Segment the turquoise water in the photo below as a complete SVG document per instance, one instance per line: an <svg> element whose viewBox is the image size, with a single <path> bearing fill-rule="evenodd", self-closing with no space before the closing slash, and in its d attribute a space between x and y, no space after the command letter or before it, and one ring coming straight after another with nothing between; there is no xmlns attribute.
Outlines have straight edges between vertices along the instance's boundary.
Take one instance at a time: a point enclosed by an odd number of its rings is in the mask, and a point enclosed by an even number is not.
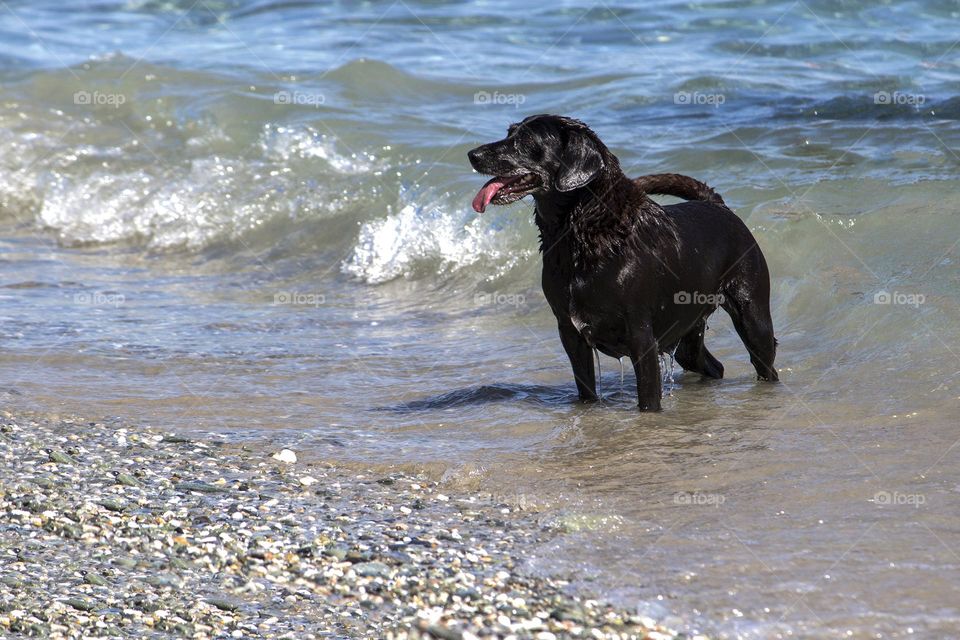
<svg viewBox="0 0 960 640"><path fill-rule="evenodd" d="M960 625L958 570L958 354L960 106L960 5L956 2L737 2L618 4L371 2L366 3L210 2L9 2L0 13L0 393L8 406L103 415L297 448L309 459L425 470L455 487L480 487L542 510L545 521L576 516L591 524L531 558L531 570L571 572L605 597L722 637L909 637L945 637ZM468 148L502 136L509 123L538 112L565 113L588 121L634 175L677 170L712 184L751 226L770 262L782 386L756 386L745 354L726 318L713 318L707 341L728 372L720 384L680 375L661 415L639 415L633 410L632 375L604 357L601 406L580 407L540 284L530 201L475 214L469 203L483 181L465 162Z"/></svg>

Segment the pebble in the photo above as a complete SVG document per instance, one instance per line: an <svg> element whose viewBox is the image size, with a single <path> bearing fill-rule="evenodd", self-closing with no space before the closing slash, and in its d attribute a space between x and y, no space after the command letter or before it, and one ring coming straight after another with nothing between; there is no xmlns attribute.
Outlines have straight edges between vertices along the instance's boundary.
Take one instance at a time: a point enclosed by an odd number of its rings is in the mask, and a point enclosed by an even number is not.
<svg viewBox="0 0 960 640"><path fill-rule="evenodd" d="M273 454L272 458L278 461L290 464L293 464L297 462L297 456L295 452L289 449L284 448L278 452Z"/></svg>

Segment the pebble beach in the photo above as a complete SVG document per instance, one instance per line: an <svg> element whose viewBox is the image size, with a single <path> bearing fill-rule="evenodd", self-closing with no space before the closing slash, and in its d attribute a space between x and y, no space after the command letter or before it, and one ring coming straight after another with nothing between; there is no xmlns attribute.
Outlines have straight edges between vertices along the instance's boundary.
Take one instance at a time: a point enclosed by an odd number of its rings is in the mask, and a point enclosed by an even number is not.
<svg viewBox="0 0 960 640"><path fill-rule="evenodd" d="M127 424L3 413L0 433L0 637L101 638L477 638L646 638L653 640L683 637L653 621L575 592L563 578L534 576L524 571L525 557L551 536L564 535L532 514L482 494L450 492L424 476L366 473L301 461L294 450L260 451L193 434L185 436Z"/></svg>

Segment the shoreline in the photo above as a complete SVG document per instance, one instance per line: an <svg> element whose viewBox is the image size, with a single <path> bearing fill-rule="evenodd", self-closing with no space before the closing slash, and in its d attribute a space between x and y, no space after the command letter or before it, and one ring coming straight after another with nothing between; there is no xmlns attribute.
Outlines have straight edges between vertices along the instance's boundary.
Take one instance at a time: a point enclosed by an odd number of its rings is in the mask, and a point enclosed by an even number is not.
<svg viewBox="0 0 960 640"><path fill-rule="evenodd" d="M370 474L296 461L295 451L252 451L199 436L184 436L146 427L4 412L0 423L0 632L56 638L104 637L464 639L483 637L550 638L649 638L653 640L682 637L654 621L572 591L568 581L524 574L525 554L559 532L545 531L533 515L470 492L448 491L425 477L402 473Z"/></svg>

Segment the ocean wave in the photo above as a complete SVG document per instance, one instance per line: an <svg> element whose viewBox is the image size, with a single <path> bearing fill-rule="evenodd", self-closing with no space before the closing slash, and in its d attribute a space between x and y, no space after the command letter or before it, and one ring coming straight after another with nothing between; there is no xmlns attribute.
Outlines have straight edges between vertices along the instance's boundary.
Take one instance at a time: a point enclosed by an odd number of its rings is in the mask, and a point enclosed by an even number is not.
<svg viewBox="0 0 960 640"><path fill-rule="evenodd" d="M292 218L335 213L345 198L325 191L333 182L305 184L289 164L296 159L320 160L328 174L362 175L372 170L376 160L372 155L341 154L330 139L308 128L264 126L256 145L263 152L253 159L205 154L162 167L135 165L84 172L52 171L32 185L43 193L36 219L39 225L56 234L60 242L68 246L124 242L154 250L201 249L216 241L238 238L276 218Z"/></svg>
<svg viewBox="0 0 960 640"><path fill-rule="evenodd" d="M445 273L483 263L491 267L484 278L491 280L501 276L533 254L532 250L510 245L511 234L493 227L483 219L469 214L464 206L461 210L449 208L450 194L430 198L404 191L401 195L401 205L398 211L389 213L385 217L364 223L361 227L356 245L351 255L341 265L342 272L365 282L375 284L401 277L414 277L439 270Z"/></svg>
<svg viewBox="0 0 960 640"><path fill-rule="evenodd" d="M724 80L724 76L708 72L665 84L654 94L631 88L621 75L576 75L562 80L485 86L478 78L465 82L421 75L375 59L346 61L321 76L250 76L246 82L208 71L185 71L143 61L110 93L110 83L137 61L122 55L111 55L74 67L31 71L6 87L0 110L0 223L39 227L67 246L119 244L154 253L212 251L217 257L255 254L267 260L293 258L309 263L308 253L340 266L340 273L372 285L399 278L444 278L460 272L475 280L499 278L533 255L536 245L534 226L508 208L477 217L468 209L469 196L479 185L470 175L464 152L474 143L501 134L506 124L540 108L545 95L576 101L604 86L619 95L618 108L588 118L634 174L663 169L694 174L721 187L757 175L758 160L775 175L762 178L775 185L781 180L805 184L820 180L839 167L889 181L955 175L955 163L929 125L939 121L936 135L943 138L956 131L957 97L906 93L894 77L882 94L866 79L844 93L805 94L778 92L772 101L765 82ZM322 108L271 101L275 90L309 86L330 100ZM506 92L529 100L522 109L474 104L477 90ZM77 105L76 92L123 97L122 105ZM825 120L841 121L845 126L821 127Z"/></svg>

